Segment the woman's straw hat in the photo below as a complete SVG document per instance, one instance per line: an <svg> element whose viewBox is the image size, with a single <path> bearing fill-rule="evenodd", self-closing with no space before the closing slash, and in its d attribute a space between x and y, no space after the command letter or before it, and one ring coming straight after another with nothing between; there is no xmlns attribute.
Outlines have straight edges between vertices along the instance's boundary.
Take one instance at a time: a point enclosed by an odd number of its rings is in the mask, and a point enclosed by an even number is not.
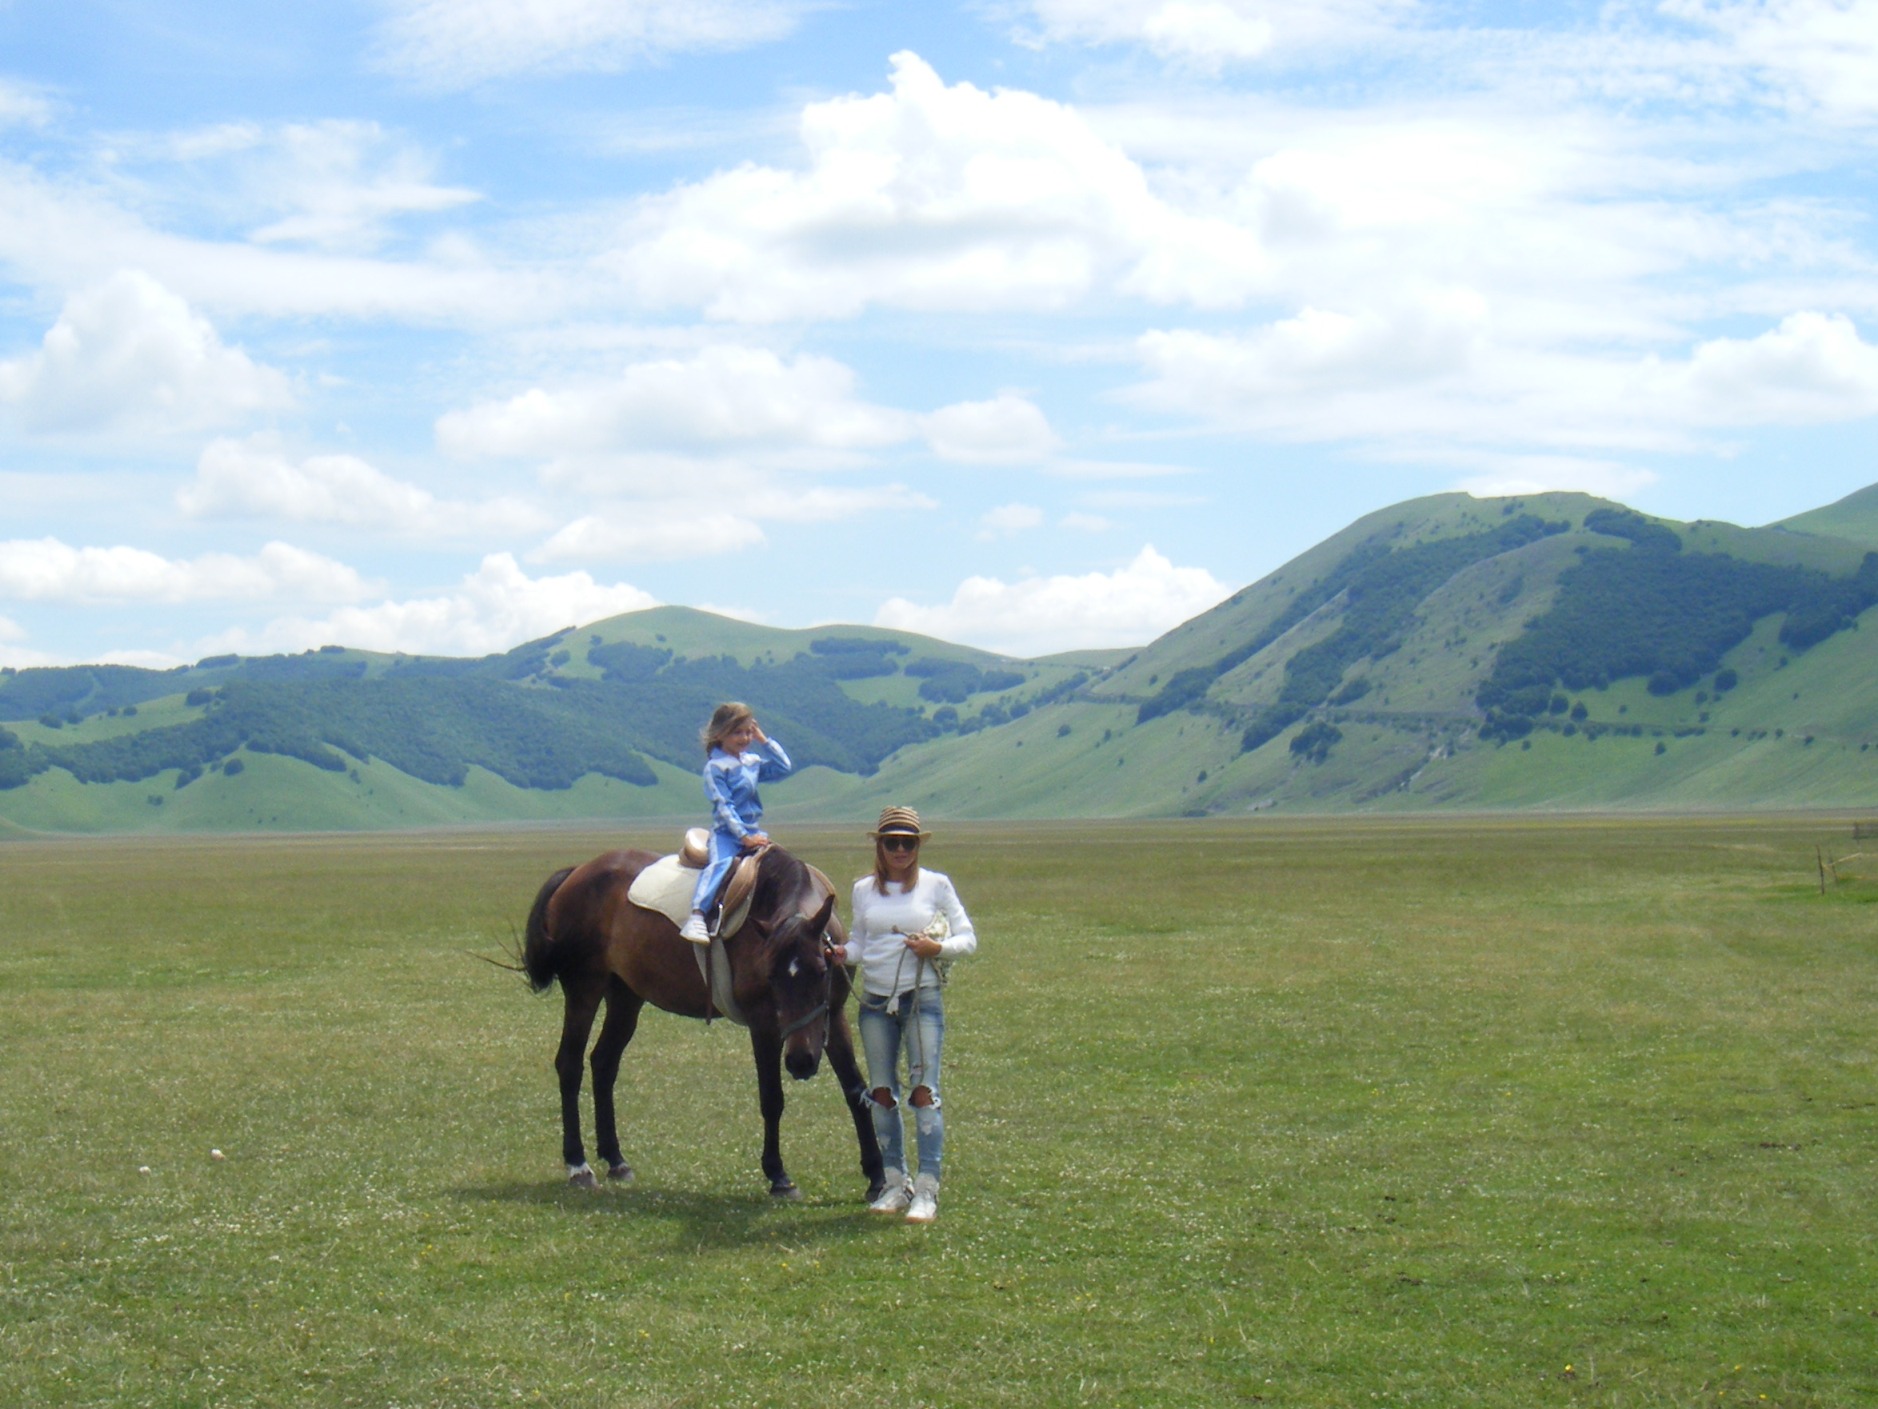
<svg viewBox="0 0 1878 1409"><path fill-rule="evenodd" d="M888 806L881 811L875 830L868 834L875 839L887 834L913 834L922 841L931 837L931 832L922 830L919 816L916 810L901 806Z"/></svg>

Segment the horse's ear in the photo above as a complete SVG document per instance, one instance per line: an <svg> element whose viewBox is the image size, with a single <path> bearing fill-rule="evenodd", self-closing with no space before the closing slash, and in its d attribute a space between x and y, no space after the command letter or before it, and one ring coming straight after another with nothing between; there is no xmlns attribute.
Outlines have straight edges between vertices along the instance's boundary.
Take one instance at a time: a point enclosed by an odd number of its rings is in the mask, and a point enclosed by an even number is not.
<svg viewBox="0 0 1878 1409"><path fill-rule="evenodd" d="M826 932L834 914L835 898L832 894L826 898L810 920L811 933L819 937Z"/></svg>

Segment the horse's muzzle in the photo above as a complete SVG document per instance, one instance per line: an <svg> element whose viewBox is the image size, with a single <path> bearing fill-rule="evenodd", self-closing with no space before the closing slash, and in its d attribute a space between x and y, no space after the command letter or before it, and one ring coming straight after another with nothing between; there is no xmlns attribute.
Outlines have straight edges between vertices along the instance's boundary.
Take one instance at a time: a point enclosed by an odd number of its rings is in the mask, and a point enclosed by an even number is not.
<svg viewBox="0 0 1878 1409"><path fill-rule="evenodd" d="M805 1081L813 1077L819 1069L821 1058L820 1051L792 1050L784 1054L784 1065L790 1076L799 1081Z"/></svg>

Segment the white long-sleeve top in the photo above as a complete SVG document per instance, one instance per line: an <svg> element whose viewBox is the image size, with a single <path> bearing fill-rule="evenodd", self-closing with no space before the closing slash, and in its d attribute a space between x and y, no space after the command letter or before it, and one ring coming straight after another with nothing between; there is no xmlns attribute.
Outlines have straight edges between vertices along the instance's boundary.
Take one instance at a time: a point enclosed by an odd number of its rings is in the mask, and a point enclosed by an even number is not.
<svg viewBox="0 0 1878 1409"><path fill-rule="evenodd" d="M905 944L905 936L925 930L937 915L944 914L950 932L941 942L940 960L949 961L976 952L976 937L969 918L948 876L922 866L912 887L889 881L882 895L872 874L858 878L852 892L847 961L861 965L864 992L883 996L940 983L932 962L921 963Z"/></svg>

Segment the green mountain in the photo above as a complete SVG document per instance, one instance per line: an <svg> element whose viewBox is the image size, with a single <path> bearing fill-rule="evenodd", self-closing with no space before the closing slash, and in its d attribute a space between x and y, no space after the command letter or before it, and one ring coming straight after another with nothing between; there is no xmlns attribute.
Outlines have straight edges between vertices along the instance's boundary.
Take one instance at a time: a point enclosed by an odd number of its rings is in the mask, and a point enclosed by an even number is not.
<svg viewBox="0 0 1878 1409"><path fill-rule="evenodd" d="M1822 531L1657 521L1585 495L1547 494L1505 501L1438 495L1374 513L1148 647L1068 701L974 740L912 747L895 756L861 792L925 797L941 815L1194 815L1280 808L1392 810L1523 807L1706 809L1878 803L1878 632L1857 630L1878 600L1878 561L1863 542Z"/></svg>
<svg viewBox="0 0 1878 1409"><path fill-rule="evenodd" d="M332 646L295 656L215 657L170 672L94 666L0 672L0 826L40 830L364 828L494 820L688 815L700 809L698 728L721 699L745 698L789 745L802 777L789 786L802 798L838 792L873 774L891 753L926 739L971 736L1085 685L1126 653L1100 651L1021 662L915 635L859 627L781 632L682 608L659 608L561 632L502 654L474 660L378 655Z"/></svg>
<svg viewBox="0 0 1878 1409"><path fill-rule="evenodd" d="M1785 520L1774 527L1815 536L1839 538L1878 551L1878 484L1858 491L1833 504Z"/></svg>
<svg viewBox="0 0 1878 1409"><path fill-rule="evenodd" d="M791 748L799 773L769 794L779 818L860 817L890 798L953 817L1191 815L1283 809L1867 807L1878 801L1878 632L1865 630L1878 603L1878 485L1766 529L1655 520L1587 495L1550 494L1503 500L1437 495L1376 512L1142 649L1016 660L909 634L857 626L783 632L673 606L621 616L477 660L378 655L332 647L292 657L218 657L166 672L98 665L0 674L0 838L35 831L363 828L500 820L697 815L697 729L718 699L744 698Z"/></svg>

